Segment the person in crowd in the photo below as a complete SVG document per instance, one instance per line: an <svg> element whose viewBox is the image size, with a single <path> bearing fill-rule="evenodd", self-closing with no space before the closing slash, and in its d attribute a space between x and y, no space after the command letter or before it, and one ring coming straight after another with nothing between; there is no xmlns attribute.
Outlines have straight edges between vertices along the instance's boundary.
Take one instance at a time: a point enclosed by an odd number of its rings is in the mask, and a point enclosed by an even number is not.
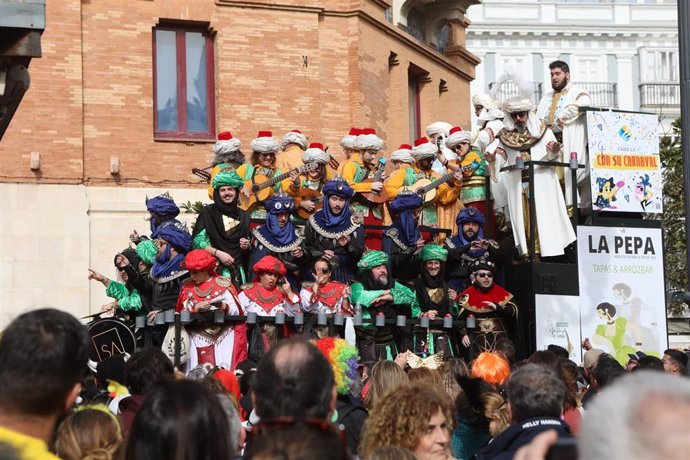
<svg viewBox="0 0 690 460"><path fill-rule="evenodd" d="M331 156L324 149L323 144L319 143L311 143L309 147L302 155L302 161L304 165L316 165L316 168L308 169L305 173L299 174L295 171L290 174L290 185L282 191L287 193L295 199L296 207L298 214L295 218L296 224L303 226L306 222L305 218L299 217L299 211L309 216L323 207L323 188L326 183L332 179L330 171L327 167L331 160Z"/></svg>
<svg viewBox="0 0 690 460"><path fill-rule="evenodd" d="M455 401L456 408L455 413L456 421L454 430L452 431L451 442L453 457L461 459L469 459L489 442L491 438L489 427L491 419L485 415L486 407L484 400L485 395L492 393L495 389L490 384L480 378L460 378L458 382L462 390Z"/></svg>
<svg viewBox="0 0 690 460"><path fill-rule="evenodd" d="M0 342L0 443L15 453L20 460L58 460L47 448L58 420L75 404L81 388L80 382L87 374L88 349L90 341L86 328L70 314L53 309L37 309L18 316L2 332Z"/></svg>
<svg viewBox="0 0 690 460"><path fill-rule="evenodd" d="M511 374L511 370L508 361L502 355L495 352L485 352L479 354L471 363L471 368L470 375L474 378L479 378L492 385L496 388L501 388L507 381Z"/></svg>
<svg viewBox="0 0 690 460"><path fill-rule="evenodd" d="M512 425L476 454L476 460L494 460L512 459L518 449L531 442L534 437L543 432L551 429L556 430L559 438L568 438L572 437L570 430L565 422L561 418L565 393L564 386L561 379L550 369L544 366L528 363L517 369L511 376L507 385L508 404L510 408Z"/></svg>
<svg viewBox="0 0 690 460"><path fill-rule="evenodd" d="M287 460L349 460L354 458L342 439L345 433L342 427L315 420L303 420L287 417L277 421L261 422L252 428L254 436L246 449L244 458L250 458L254 460L272 460L276 459Z"/></svg>
<svg viewBox="0 0 690 460"><path fill-rule="evenodd" d="M476 328L464 328L461 332L463 346L469 349L470 357L476 357L478 353L492 350L499 338L508 336L514 328L518 313L516 305L511 302L513 295L494 282L495 266L489 262L477 262L472 266L470 279L473 285L461 292L458 299L460 309L459 316L466 319L471 315L476 319Z"/></svg>
<svg viewBox="0 0 690 460"><path fill-rule="evenodd" d="M441 460L452 459L449 449L450 445L450 433L453 427L452 412L448 398L442 390L428 384L420 382L400 385L386 394L376 406L365 423L364 431L360 447L361 458L367 458L374 449L387 446L399 446L411 450L419 460Z"/></svg>
<svg viewBox="0 0 690 460"><path fill-rule="evenodd" d="M192 313L200 313L212 311L220 311L230 315L237 315L241 313L238 302L237 293L229 278L216 275L215 271L217 259L204 250L196 249L189 252L185 257L183 265L191 277L183 283L177 303L176 312L186 310ZM246 325L242 323L219 324L214 322L202 320L186 327L191 340L190 358L187 369L192 369L201 364L207 363L213 366L220 366L227 369L234 369L238 363L247 358Z"/></svg>
<svg viewBox="0 0 690 460"><path fill-rule="evenodd" d="M65 417L60 424L55 435L55 452L62 460L82 460L86 459L115 460L119 459L121 445L123 441L123 437L117 418L110 412L106 406L83 406Z"/></svg>
<svg viewBox="0 0 690 460"><path fill-rule="evenodd" d="M510 426L510 419L511 415L506 401L499 393L489 392L484 394L482 398L484 403L484 415L489 421L489 433L492 439L498 436Z"/></svg>
<svg viewBox="0 0 690 460"><path fill-rule="evenodd" d="M374 128L364 128L354 141L354 148L356 152L343 164L342 173L343 178L355 192L352 203L352 211L361 218L365 225L374 225L379 226L383 225L384 213L383 205L366 199L365 193L383 193L385 173L382 169L378 174L377 170L381 168L383 163L377 157L385 142L377 134ZM371 249L381 250L381 237L382 229L365 229L366 246Z"/></svg>
<svg viewBox="0 0 690 460"><path fill-rule="evenodd" d="M336 177L335 179L327 182L322 189L325 199L324 207L312 215L305 226L305 239L309 256L313 260L320 258L327 260L332 266L334 270L332 280L344 283L350 283L354 275L356 265L364 250L364 233L359 221L350 213L350 201L354 194L354 189L347 184L342 178Z"/></svg>
<svg viewBox="0 0 690 460"><path fill-rule="evenodd" d="M431 320L438 320L450 315L457 314L456 302L457 292L448 288L445 279L445 270L448 251L439 245L431 243L422 248L419 258L420 274L411 281L423 316L427 316ZM425 353L432 355L439 351L443 351L443 356L447 359L457 356L457 344L452 342L451 337L440 326L430 328L415 328L414 333L417 339L413 342L426 344L427 349ZM423 353L423 347L413 349L414 353Z"/></svg>
<svg viewBox="0 0 690 460"><path fill-rule="evenodd" d="M118 406L120 422L125 437L130 433L133 421L143 402L152 389L162 382L173 378L175 374L173 365L169 358L158 348L146 347L137 350L124 365L124 383L129 390L130 396L120 400Z"/></svg>
<svg viewBox="0 0 690 460"><path fill-rule="evenodd" d="M568 350L564 348L561 346L554 344L549 344L546 349L556 355L556 357L565 359L569 359L570 354L569 354Z"/></svg>
<svg viewBox="0 0 690 460"><path fill-rule="evenodd" d="M515 362L516 349L515 345L513 341L506 337L502 337L498 339L494 348L494 352L503 356L507 360L509 364L511 369L513 369Z"/></svg>
<svg viewBox="0 0 690 460"><path fill-rule="evenodd" d="M685 374L688 361L688 356L680 350L672 349L665 350L662 358L664 371L671 374L683 376Z"/></svg>
<svg viewBox="0 0 690 460"><path fill-rule="evenodd" d="M419 255L425 243L418 228L417 222L423 203L421 196L407 190L397 195L389 205L389 210L394 222L383 232L382 251L389 255L389 272L395 274L397 280L402 284L406 284L418 275L420 262Z"/></svg>
<svg viewBox="0 0 690 460"><path fill-rule="evenodd" d="M280 193L273 196L266 201L265 206L267 212L265 225L254 229L252 233L252 247L248 271L252 271L253 265L265 256L270 255L280 260L286 268L286 277L294 291L298 291L302 267L306 266L308 259L305 240L297 234L291 215L295 208L295 202L293 198L287 195Z"/></svg>
<svg viewBox="0 0 690 460"><path fill-rule="evenodd" d="M371 413L387 391L401 384L409 382L409 378L401 366L399 366L396 362L387 360L380 360L375 363L371 369L367 383L367 391L364 400L364 404L368 411Z"/></svg>
<svg viewBox="0 0 690 460"><path fill-rule="evenodd" d="M448 251L449 269L447 275L449 287L458 292L463 290L470 286L470 270L472 265L478 262L490 262L495 263L499 246L497 242L491 239L487 239L484 234L485 218L481 211L473 207L468 207L460 211L456 218L458 233L445 240L444 246Z"/></svg>
<svg viewBox="0 0 690 460"><path fill-rule="evenodd" d="M315 282L303 282L300 297L302 308L305 312L316 314L352 313L349 297L350 295L350 286L346 284L331 280L333 269L331 263L324 259L318 259L314 262L312 274L314 278Z"/></svg>
<svg viewBox="0 0 690 460"><path fill-rule="evenodd" d="M220 263L218 271L221 275L231 278L235 287L239 287L246 279L243 267L249 254L250 246L250 234L249 215L238 207L239 191L243 184L242 178L232 169L225 168L218 172L213 179L214 196L212 204L204 206L197 219L193 233L194 248L205 250L218 259Z"/></svg>
<svg viewBox="0 0 690 460"><path fill-rule="evenodd" d="M301 161L303 153L307 148L308 143L307 138L300 130L295 129L288 132L284 135L280 145L282 153L278 154L276 160L276 166L283 172L289 171L301 166Z"/></svg>
<svg viewBox="0 0 690 460"><path fill-rule="evenodd" d="M465 361L460 358L451 358L444 361L443 367L441 369L442 379L442 383L446 391L451 398L454 402L462 391L462 389L458 383L458 379L464 377L468 377L470 372Z"/></svg>
<svg viewBox="0 0 690 460"><path fill-rule="evenodd" d="M214 155L212 162L213 169L211 170L208 191L208 196L213 201L214 189L212 185L215 175L222 169L237 169L245 162L245 158L244 154L241 150L241 141L233 136L230 131L225 131L218 134L216 143L212 146L212 151Z"/></svg>
<svg viewBox="0 0 690 460"><path fill-rule="evenodd" d="M260 185L289 171L282 171L277 165L276 158L279 147L277 141L273 137L271 131L259 131L257 137L251 141L252 154L251 161L243 164L236 171L238 175L245 185L240 189L241 200L250 199L254 193L251 188L255 185ZM266 211L262 201L257 201L250 210L251 219L266 219ZM289 185L289 179L286 178L267 189L271 192L276 192Z"/></svg>
<svg viewBox="0 0 690 460"><path fill-rule="evenodd" d="M413 291L409 288L397 282L388 271L388 256L385 252L372 250L364 254L358 264L360 282L351 284L351 303L361 307L363 321L373 321L379 314L391 320L398 315L404 315L410 318L418 318L420 314L420 309ZM377 327L370 322L357 328L358 344L362 358L366 360L387 359L392 360L397 353L397 346L394 340L391 326Z"/></svg>
<svg viewBox="0 0 690 460"><path fill-rule="evenodd" d="M648 370L665 372L665 368L663 360L657 357L648 355L640 358L637 365L632 371L644 370Z"/></svg>
<svg viewBox="0 0 690 460"><path fill-rule="evenodd" d="M180 459L191 460L214 459L232 459L238 452L238 440L231 433L229 420L216 395L199 383L186 380L171 380L161 384L151 391L135 417L125 450L124 460L155 460Z"/></svg>

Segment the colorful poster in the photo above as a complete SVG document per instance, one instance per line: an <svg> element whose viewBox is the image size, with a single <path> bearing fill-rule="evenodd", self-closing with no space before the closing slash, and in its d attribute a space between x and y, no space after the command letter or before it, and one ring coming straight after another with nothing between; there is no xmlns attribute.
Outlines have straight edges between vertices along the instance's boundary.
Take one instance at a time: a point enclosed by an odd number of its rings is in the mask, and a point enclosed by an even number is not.
<svg viewBox="0 0 690 460"><path fill-rule="evenodd" d="M579 298L575 296L541 295L535 295L536 347L539 351L545 349L551 344L558 345L568 350L570 359L578 364L582 362L580 319L580 309Z"/></svg>
<svg viewBox="0 0 690 460"><path fill-rule="evenodd" d="M616 112L612 111L587 111L587 129L593 209L617 212L635 212L658 213L663 212L661 166L659 154L658 119L654 114Z"/></svg>
<svg viewBox="0 0 690 460"><path fill-rule="evenodd" d="M589 338L594 348L599 348L614 356L622 365L628 361L628 354L639 350L660 357L667 346L667 334L661 229L591 227L582 225L578 230L578 252L581 326L583 338Z"/></svg>

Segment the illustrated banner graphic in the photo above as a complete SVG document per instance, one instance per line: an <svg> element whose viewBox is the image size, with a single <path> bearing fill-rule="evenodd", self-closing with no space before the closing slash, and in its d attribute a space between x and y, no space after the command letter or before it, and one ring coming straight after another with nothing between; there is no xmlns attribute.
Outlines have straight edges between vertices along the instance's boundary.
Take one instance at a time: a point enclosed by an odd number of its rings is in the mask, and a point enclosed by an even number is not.
<svg viewBox="0 0 690 460"><path fill-rule="evenodd" d="M580 311L579 298L575 296L541 295L536 295L535 299L536 329L536 349L541 350L546 349L548 345L553 344L558 345L568 350L570 359L577 363L582 362L580 324Z"/></svg>
<svg viewBox="0 0 690 460"><path fill-rule="evenodd" d="M661 229L588 227L578 227L578 253L580 296L580 308L582 336L589 338L594 348L599 348L614 356L622 365L628 361L628 354L639 350L659 357L667 347L666 314Z"/></svg>
<svg viewBox="0 0 690 460"><path fill-rule="evenodd" d="M659 213L663 211L661 166L659 154L658 118L653 114L594 111L587 111L587 130L590 164L591 185L594 209L618 212L640 212Z"/></svg>

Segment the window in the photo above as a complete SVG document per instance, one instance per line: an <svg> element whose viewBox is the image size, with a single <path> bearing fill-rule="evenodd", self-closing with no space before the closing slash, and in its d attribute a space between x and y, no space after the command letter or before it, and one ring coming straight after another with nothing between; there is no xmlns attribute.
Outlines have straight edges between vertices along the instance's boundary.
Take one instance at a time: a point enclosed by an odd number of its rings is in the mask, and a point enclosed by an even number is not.
<svg viewBox="0 0 690 460"><path fill-rule="evenodd" d="M430 81L428 72L415 65L410 63L408 70L408 99L409 121L409 131L411 139L411 143L422 136L421 127L421 92L423 84Z"/></svg>
<svg viewBox="0 0 690 460"><path fill-rule="evenodd" d="M606 81L605 72L602 68L601 63L601 59L598 57L581 57L577 56L572 59L574 61L570 67L572 80L576 82L597 82Z"/></svg>
<svg viewBox="0 0 690 460"><path fill-rule="evenodd" d="M190 140L211 141L215 140L214 55L212 34L207 26L173 25L162 25L154 28L153 38L154 92L154 138L158 140Z"/></svg>
<svg viewBox="0 0 690 460"><path fill-rule="evenodd" d="M668 82L677 83L679 79L679 69L678 54L677 50L651 49L646 49L641 55L642 77L642 81L654 83L655 82Z"/></svg>

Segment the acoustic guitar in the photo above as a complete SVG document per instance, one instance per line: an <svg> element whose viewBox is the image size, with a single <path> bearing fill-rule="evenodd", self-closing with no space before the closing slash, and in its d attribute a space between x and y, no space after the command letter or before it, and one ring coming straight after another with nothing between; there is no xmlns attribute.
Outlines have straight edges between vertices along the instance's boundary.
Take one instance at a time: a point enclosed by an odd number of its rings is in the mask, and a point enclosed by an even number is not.
<svg viewBox="0 0 690 460"><path fill-rule="evenodd" d="M199 168L194 168L192 169L192 173L201 179L207 181L205 182L210 182L211 178L211 175L209 171L213 169L213 166L208 167L203 169Z"/></svg>
<svg viewBox="0 0 690 460"><path fill-rule="evenodd" d="M455 172L449 172L434 180L424 178L417 181L413 184L407 187L422 197L425 204L432 202L436 198L437 194L436 189L443 184L449 182L454 176ZM479 168L479 163L475 161L474 162L461 168L463 173Z"/></svg>
<svg viewBox="0 0 690 460"><path fill-rule="evenodd" d="M304 219L308 219L312 214L319 210L323 207L324 199L325 198L322 191L305 188L300 191L300 199L303 201L307 200L315 203L315 207L312 213L301 207L297 207L297 211L296 212L298 216Z"/></svg>
<svg viewBox="0 0 690 460"><path fill-rule="evenodd" d="M361 193L359 201L368 206L369 207L377 206L387 201L387 193L385 187L377 192L369 192ZM379 158L376 170L373 178L362 181L365 183L381 182L381 178L386 166L386 162L385 158Z"/></svg>
<svg viewBox="0 0 690 460"><path fill-rule="evenodd" d="M251 193L249 197L240 192L238 207L245 211L251 211L260 203L268 199L273 193L273 186L289 177L291 173L296 172L300 174L305 172L312 171L318 168L318 163L312 162L270 178L263 175L256 174L249 180L245 182L244 187L251 189Z"/></svg>

